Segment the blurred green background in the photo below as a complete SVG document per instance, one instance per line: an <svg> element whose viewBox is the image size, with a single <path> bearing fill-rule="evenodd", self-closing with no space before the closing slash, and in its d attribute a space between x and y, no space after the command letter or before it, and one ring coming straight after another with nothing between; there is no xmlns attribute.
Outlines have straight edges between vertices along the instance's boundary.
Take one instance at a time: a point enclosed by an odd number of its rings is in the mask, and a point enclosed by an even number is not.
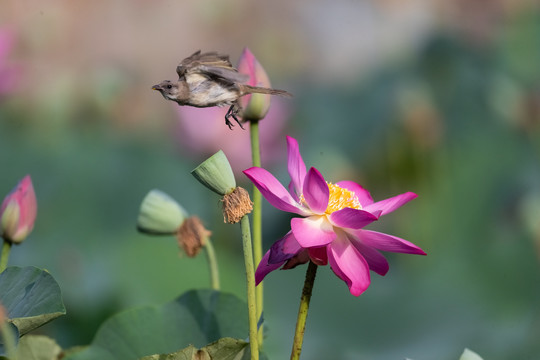
<svg viewBox="0 0 540 360"><path fill-rule="evenodd" d="M303 354L304 359L457 359L466 346L489 360L540 358L540 7L535 1L489 0L328 1L256 2L245 0L79 2L23 0L0 5L0 194L7 194L26 173L31 174L38 199L38 217L33 234L12 252L10 265L34 265L49 270L61 285L68 315L39 330L67 347L89 343L101 322L115 312L138 305L164 303L188 289L209 287L204 259L182 257L173 238L149 238L135 232L139 204L149 189L158 188L177 198L190 213L199 215L211 231L218 252L223 290L245 297L239 226L224 226L217 197L202 187L188 172L233 136L248 138L248 131L229 131L218 116L213 126L224 132L197 150L183 134L181 122L197 122L197 111L189 119L177 113L177 107L149 89L154 83L175 76L176 63L199 48L229 53L233 64L247 45L265 67L275 87L293 91L295 99L273 102L287 122L276 130L263 130L275 146L263 149L263 165L286 182L285 133L297 138L307 166L316 166L329 181L354 180L368 188L377 201L410 190L420 197L370 228L408 239L426 250L428 257L388 254L391 269L384 278L372 273L372 286L356 299L328 267L319 269L309 316ZM265 282L267 339L264 346L271 360L289 357L305 267L271 273ZM264 250L287 231L290 217L264 203ZM250 153L247 145L230 154L231 161ZM240 173L239 182L251 188ZM211 130L201 125L201 134Z"/></svg>

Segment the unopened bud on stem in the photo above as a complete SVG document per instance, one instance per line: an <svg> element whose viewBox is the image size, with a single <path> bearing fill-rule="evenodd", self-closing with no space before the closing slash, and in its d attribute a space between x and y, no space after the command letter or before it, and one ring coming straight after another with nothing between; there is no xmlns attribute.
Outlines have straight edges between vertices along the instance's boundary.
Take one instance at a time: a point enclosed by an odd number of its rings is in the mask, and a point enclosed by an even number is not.
<svg viewBox="0 0 540 360"><path fill-rule="evenodd" d="M8 242L17 244L22 242L29 234L33 228L37 213L37 203L35 194L31 179L27 174L5 198L0 207L0 236Z"/></svg>
<svg viewBox="0 0 540 360"><path fill-rule="evenodd" d="M271 88L271 84L268 76L265 70L255 57L251 51L246 47L243 51L238 63L238 72L249 75L248 85L258 87ZM268 112L270 106L271 96L268 94L251 94L243 97L241 99L243 110L242 118L247 121L257 121L263 119Z"/></svg>

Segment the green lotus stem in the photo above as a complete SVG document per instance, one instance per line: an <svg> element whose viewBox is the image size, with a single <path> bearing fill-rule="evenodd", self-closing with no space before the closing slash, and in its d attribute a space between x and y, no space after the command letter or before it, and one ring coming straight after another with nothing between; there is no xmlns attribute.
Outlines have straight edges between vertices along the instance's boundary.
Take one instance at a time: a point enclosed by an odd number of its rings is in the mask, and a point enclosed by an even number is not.
<svg viewBox="0 0 540 360"><path fill-rule="evenodd" d="M254 259L255 265L259 264L262 258L262 196L259 190L253 185L253 210L252 214L253 228L253 243ZM259 121L250 121L250 134L253 166L261 167L259 132ZM257 318L260 318L263 312L263 283L261 282L256 288ZM263 326L261 326L259 330L259 346L261 346L263 341Z"/></svg>
<svg viewBox="0 0 540 360"><path fill-rule="evenodd" d="M257 313L255 287L255 279L252 248L250 226L248 215L244 215L240 221L241 225L243 248L247 282L247 297L248 307L249 329L249 335L251 354L251 360L259 360L259 346L258 342L257 319Z"/></svg>
<svg viewBox="0 0 540 360"><path fill-rule="evenodd" d="M298 360L300 357L303 341L307 316L314 283L318 266L310 261L306 272L306 276L302 292L297 321L292 350L290 360Z"/></svg>
<svg viewBox="0 0 540 360"><path fill-rule="evenodd" d="M2 250L0 258L0 273L4 271L7 268L8 260L11 248L11 242L4 240L3 243Z"/></svg>
<svg viewBox="0 0 540 360"><path fill-rule="evenodd" d="M9 325L7 321L2 321L0 324L0 338L3 342L5 351L8 359L13 360L17 360L17 351L15 335Z"/></svg>
<svg viewBox="0 0 540 360"><path fill-rule="evenodd" d="M218 267L217 259L213 245L209 237L205 238L205 243L204 247L207 259L209 265L211 284L212 289L217 291L220 290L219 270Z"/></svg>

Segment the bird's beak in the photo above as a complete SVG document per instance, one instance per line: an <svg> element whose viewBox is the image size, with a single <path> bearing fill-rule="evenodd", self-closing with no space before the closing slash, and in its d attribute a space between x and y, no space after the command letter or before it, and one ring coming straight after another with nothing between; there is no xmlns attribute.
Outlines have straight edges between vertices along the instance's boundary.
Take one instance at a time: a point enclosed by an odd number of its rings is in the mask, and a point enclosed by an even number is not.
<svg viewBox="0 0 540 360"><path fill-rule="evenodd" d="M159 90L160 88L160 86L158 85L153 85L152 88L152 90Z"/></svg>

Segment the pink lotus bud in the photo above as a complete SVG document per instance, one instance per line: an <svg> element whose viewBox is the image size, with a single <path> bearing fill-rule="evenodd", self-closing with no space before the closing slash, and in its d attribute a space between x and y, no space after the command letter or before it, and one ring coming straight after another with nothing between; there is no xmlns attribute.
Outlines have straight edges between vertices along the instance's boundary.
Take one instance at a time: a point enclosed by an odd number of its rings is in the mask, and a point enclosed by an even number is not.
<svg viewBox="0 0 540 360"><path fill-rule="evenodd" d="M0 236L5 240L14 243L21 243L29 234L33 228L37 212L37 203L35 194L31 179L27 174L6 197L2 203L0 210Z"/></svg>
<svg viewBox="0 0 540 360"><path fill-rule="evenodd" d="M249 75L249 80L246 85L260 87L271 88L271 84L267 74L263 67L257 60L250 50L246 47L243 51L238 64L238 72ZM269 109L271 96L266 94L252 94L241 97L241 102L243 109L243 119L247 121L264 119Z"/></svg>

